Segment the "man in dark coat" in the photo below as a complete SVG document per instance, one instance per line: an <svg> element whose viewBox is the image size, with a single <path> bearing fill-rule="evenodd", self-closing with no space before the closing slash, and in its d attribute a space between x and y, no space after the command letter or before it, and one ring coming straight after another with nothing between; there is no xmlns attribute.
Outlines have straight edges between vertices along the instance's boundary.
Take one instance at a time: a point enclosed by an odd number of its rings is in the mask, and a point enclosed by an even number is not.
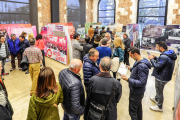
<svg viewBox="0 0 180 120"><path fill-rule="evenodd" d="M130 56L136 61L132 68L131 69L128 65L128 68L131 72L131 74L129 78L128 79L125 75L121 75L123 80L127 81L129 84L130 91L129 102L129 113L131 117L131 120L143 120L142 115L142 100L144 96L144 93L146 89L147 79L148 79L149 69L151 69L151 65L149 61L141 56L140 51L139 49L135 47L131 47L129 51Z"/></svg>
<svg viewBox="0 0 180 120"><path fill-rule="evenodd" d="M99 57L99 53L98 50L97 50L94 48L93 48L89 50L88 55L87 53L83 59L84 62L83 67L84 82L84 84L86 88L86 93L87 91L89 80L91 77L99 73L99 68L97 64L97 62L96 62Z"/></svg>
<svg viewBox="0 0 180 120"><path fill-rule="evenodd" d="M123 51L125 51L124 58L124 64L129 65L130 65L129 62L129 54L128 50L131 46L131 39L127 37L129 36L125 33L123 35L124 40L123 38L123 41L125 46L125 50Z"/></svg>
<svg viewBox="0 0 180 120"><path fill-rule="evenodd" d="M86 42L83 46L82 58L82 60L87 53L88 53L91 48L93 48L93 45L88 43L90 42L90 37L88 35L85 39Z"/></svg>
<svg viewBox="0 0 180 120"><path fill-rule="evenodd" d="M82 84L81 77L78 75L82 67L82 63L81 60L77 59L73 59L70 63L69 65L69 69L65 69L60 72L59 75L59 82L61 86L63 92L64 98L62 105L63 110L64 108L64 116L63 120L79 120L81 115L84 114L85 104L85 98L84 89Z"/></svg>
<svg viewBox="0 0 180 120"><path fill-rule="evenodd" d="M178 58L173 50L167 50L167 44L165 42L161 41L156 43L157 48L162 54L158 57L153 56L155 55L148 55L148 57L150 60L154 68L152 75L153 76L155 77L155 81L156 95L157 96L149 98L155 103L156 103L156 106L151 106L150 108L155 111L162 112L163 110L163 101L164 99L163 94L163 90L165 86L172 78L173 70L174 72L175 60Z"/></svg>
<svg viewBox="0 0 180 120"><path fill-rule="evenodd" d="M111 100L109 104L109 106L107 112L107 116L106 120L117 120L117 104L119 101L121 97L122 93L122 87L120 82L119 82L111 76L109 72L111 68L111 60L109 57L105 57L101 59L99 67L101 72L98 74L92 77L89 82L88 93L86 101L86 105L85 109L84 120L87 120L88 118L88 114L89 110L90 102L93 101L97 103L102 105L107 106L110 96L112 91L114 79L116 84L115 91Z"/></svg>

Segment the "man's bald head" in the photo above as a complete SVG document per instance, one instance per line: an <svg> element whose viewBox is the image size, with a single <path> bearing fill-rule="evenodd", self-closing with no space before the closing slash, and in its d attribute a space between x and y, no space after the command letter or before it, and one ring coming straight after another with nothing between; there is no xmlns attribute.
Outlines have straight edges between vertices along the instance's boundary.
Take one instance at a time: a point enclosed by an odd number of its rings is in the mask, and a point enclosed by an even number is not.
<svg viewBox="0 0 180 120"><path fill-rule="evenodd" d="M69 69L75 73L78 74L82 67L82 63L81 60L77 59L73 59L70 63L69 65Z"/></svg>

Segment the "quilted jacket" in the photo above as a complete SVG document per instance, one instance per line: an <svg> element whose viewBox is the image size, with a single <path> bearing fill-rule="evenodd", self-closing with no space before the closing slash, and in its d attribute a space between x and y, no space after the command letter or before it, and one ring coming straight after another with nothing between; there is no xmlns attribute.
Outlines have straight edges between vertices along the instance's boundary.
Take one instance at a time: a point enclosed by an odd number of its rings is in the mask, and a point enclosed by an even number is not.
<svg viewBox="0 0 180 120"><path fill-rule="evenodd" d="M11 54L16 55L19 53L20 47L20 42L19 38L15 38L17 39L14 41L11 39L10 39L7 41L9 50L11 53Z"/></svg>
<svg viewBox="0 0 180 120"><path fill-rule="evenodd" d="M88 54L87 53L83 59L84 62L83 67L84 82L84 83L88 83L90 78L95 75L97 75L100 71L99 70L99 66L98 68L97 63L94 62L90 59Z"/></svg>
<svg viewBox="0 0 180 120"><path fill-rule="evenodd" d="M171 80L175 64L175 59L176 61L177 57L174 51L172 50L168 50L170 51L166 51L161 54L160 57L155 57L155 60L153 59L150 60L154 68L152 75L153 76L154 76L160 80L164 81L168 81L167 82Z"/></svg>
<svg viewBox="0 0 180 120"><path fill-rule="evenodd" d="M62 70L59 74L59 82L61 86L63 92L64 98L62 105L62 107L66 113L70 114L72 113L77 115L81 115L84 114L85 104L85 97L84 90L81 80L80 76L76 74L68 69L66 69Z"/></svg>
<svg viewBox="0 0 180 120"><path fill-rule="evenodd" d="M114 53L113 54L112 58L117 57L119 57L119 63L123 61L124 61L124 50L123 50L119 47L117 48L116 48Z"/></svg>
<svg viewBox="0 0 180 120"><path fill-rule="evenodd" d="M147 82L149 71L150 68L151 70L151 65L149 61L145 58L139 61L140 62L135 62L135 63L131 69L130 68L131 74L129 80L128 78L129 82L129 86L130 90L136 93L137 94L143 94L145 91L145 87Z"/></svg>

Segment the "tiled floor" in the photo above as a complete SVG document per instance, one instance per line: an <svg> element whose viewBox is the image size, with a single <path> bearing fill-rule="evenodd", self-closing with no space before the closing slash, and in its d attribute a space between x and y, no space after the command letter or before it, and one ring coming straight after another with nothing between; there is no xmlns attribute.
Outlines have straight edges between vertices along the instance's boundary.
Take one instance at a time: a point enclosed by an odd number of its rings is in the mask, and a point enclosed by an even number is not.
<svg viewBox="0 0 180 120"><path fill-rule="evenodd" d="M5 80L5 84L8 92L9 98L14 110L13 120L25 120L27 116L29 102L30 98L29 93L31 85L31 81L29 73L27 76L24 72L23 72L16 69L15 71L11 72L8 76L4 76ZM165 97L164 104L164 112L162 113L151 111L148 106L155 105L151 100L150 102L150 97L155 95L155 85L154 87L155 82L154 77L151 76L152 70L151 68L147 84L147 88L142 102L143 106L143 120L173 120L173 112L172 108L174 105L174 82L175 84L174 75L172 80L165 86L164 93L164 99ZM130 120L128 109L129 88L127 82L121 80L122 86L122 96L120 101L118 104L118 120ZM58 81L58 73L63 69L68 67L58 62L48 58L46 58L46 65L50 67L54 70L56 77L57 83ZM9 72L11 66L10 62L7 62L5 68L6 68L6 72ZM62 120L63 116L63 111L61 105L59 105L60 116ZM145 51L140 52L142 53L143 57L147 58L147 52ZM134 61L133 59L130 59L131 66L133 65ZM153 53L149 52L152 54L159 55L159 53ZM83 117L80 119L83 120ZM17 60L16 63L17 65ZM82 70L81 73L82 75Z"/></svg>

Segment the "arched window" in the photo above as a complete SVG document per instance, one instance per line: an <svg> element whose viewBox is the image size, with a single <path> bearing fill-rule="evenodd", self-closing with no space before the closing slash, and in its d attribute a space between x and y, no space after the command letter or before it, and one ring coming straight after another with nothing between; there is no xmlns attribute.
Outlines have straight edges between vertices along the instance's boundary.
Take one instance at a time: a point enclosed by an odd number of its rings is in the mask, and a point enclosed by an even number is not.
<svg viewBox="0 0 180 120"><path fill-rule="evenodd" d="M139 0L138 7L138 23L142 25L142 29L143 27L144 29L145 25L166 25L167 9L168 0Z"/></svg>
<svg viewBox="0 0 180 120"><path fill-rule="evenodd" d="M101 23L106 24L111 23L115 23L115 0L99 0L98 9L98 22Z"/></svg>

